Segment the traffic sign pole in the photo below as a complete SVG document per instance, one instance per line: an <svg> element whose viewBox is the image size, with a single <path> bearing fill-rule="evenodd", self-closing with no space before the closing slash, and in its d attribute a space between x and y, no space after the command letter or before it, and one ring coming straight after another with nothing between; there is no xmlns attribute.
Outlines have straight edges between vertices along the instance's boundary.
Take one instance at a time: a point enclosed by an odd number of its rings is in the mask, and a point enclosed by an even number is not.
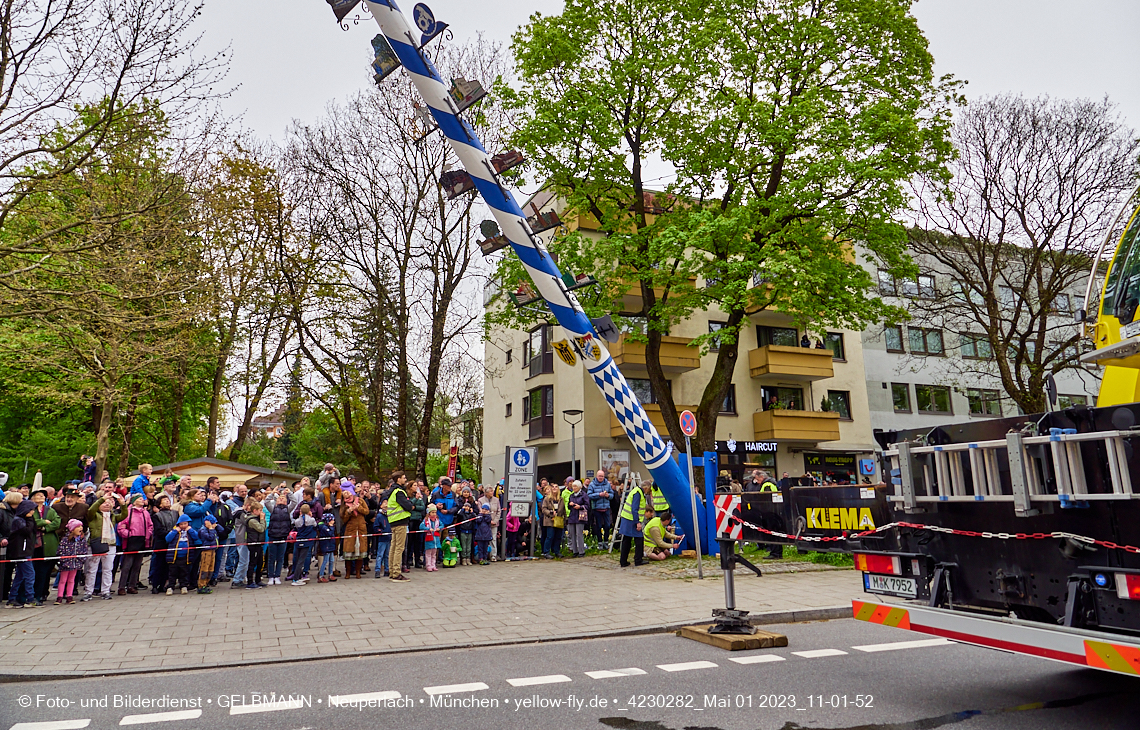
<svg viewBox="0 0 1140 730"><path fill-rule="evenodd" d="M689 483L689 491L691 502L693 521L692 528L698 566L698 579L703 581L703 564L699 530L699 526L697 522L696 492L694 482L694 478L691 443L690 437L696 432L696 423L694 415L686 409L680 416L680 424L682 431L685 435Z"/></svg>

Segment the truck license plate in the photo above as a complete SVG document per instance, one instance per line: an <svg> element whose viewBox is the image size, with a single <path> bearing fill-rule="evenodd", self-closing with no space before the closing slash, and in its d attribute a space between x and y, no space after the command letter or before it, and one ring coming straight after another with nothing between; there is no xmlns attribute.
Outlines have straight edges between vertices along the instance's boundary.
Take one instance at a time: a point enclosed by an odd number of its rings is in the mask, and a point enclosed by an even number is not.
<svg viewBox="0 0 1140 730"><path fill-rule="evenodd" d="M864 583L866 592L911 598L917 598L917 581L912 578L903 578L894 576L864 573Z"/></svg>

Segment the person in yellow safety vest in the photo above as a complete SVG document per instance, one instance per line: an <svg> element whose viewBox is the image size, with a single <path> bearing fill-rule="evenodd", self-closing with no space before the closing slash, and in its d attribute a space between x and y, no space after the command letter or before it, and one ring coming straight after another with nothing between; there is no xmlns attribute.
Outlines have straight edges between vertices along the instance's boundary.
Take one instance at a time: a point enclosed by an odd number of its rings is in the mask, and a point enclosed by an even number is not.
<svg viewBox="0 0 1140 730"><path fill-rule="evenodd" d="M657 513L647 509L645 513L646 521L644 531L644 537L650 543L650 548L645 555L646 559L658 561L666 559L681 543L677 535L666 527L671 521L672 517L668 510Z"/></svg>
<svg viewBox="0 0 1140 730"><path fill-rule="evenodd" d="M670 507L667 500L661 490L654 483L653 485L650 481L652 490L651 493L651 505L656 513L660 513L669 510Z"/></svg>
<svg viewBox="0 0 1140 730"><path fill-rule="evenodd" d="M766 472L762 471L760 473L760 479L761 483L759 491L762 492L779 492L779 488L776 483L772 480Z"/></svg>
<svg viewBox="0 0 1140 730"><path fill-rule="evenodd" d="M397 471L392 474L392 481L387 500L387 507L386 514L392 531L389 558L389 579L397 582L410 580L400 572L408 530L408 525L413 507L407 496L406 490L407 478L403 471Z"/></svg>
<svg viewBox="0 0 1140 730"><path fill-rule="evenodd" d="M633 489L623 500L619 518L618 532L621 536L621 547L619 564L623 567L629 567L629 554L631 545L634 549L634 565L642 565L644 561L643 513L648 505L652 487L650 479L642 482L641 489Z"/></svg>

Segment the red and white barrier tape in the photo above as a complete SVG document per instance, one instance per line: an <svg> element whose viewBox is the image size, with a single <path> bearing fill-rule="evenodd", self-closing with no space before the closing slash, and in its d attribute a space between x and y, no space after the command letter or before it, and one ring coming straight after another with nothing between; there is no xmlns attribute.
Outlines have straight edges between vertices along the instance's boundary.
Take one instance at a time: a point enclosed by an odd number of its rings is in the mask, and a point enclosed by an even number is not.
<svg viewBox="0 0 1140 730"><path fill-rule="evenodd" d="M797 541L816 542L827 542L844 541L850 538L857 538L897 528L908 528L971 537L1007 540L1013 539L1020 540L1058 539L1068 538L1082 543L1096 545L1111 549L1120 549L1132 553L1140 553L1140 547L1121 545L1111 541L1101 540L1068 532L1058 531L1046 533L1016 533L961 530L939 526L904 522L895 522L870 530L852 533L842 536L820 536L792 535L759 527L734 515L730 519L753 530L776 537Z"/></svg>
<svg viewBox="0 0 1140 730"><path fill-rule="evenodd" d="M100 557L108 553L95 554L89 554L16 559L0 559L0 564L45 561L55 561L74 558ZM251 545L292 544L297 542L327 540L344 540L354 536L347 536L343 536L300 538L272 541L248 543L242 544ZM177 552L178 548L169 548L163 549L150 549L134 551L123 551L116 549L115 555L147 555L157 553ZM192 546L190 550L216 549L227 547L239 547L231 543L221 543L214 546ZM479 518L471 518L442 527L441 532L448 530L453 527L471 522ZM366 537L392 535L392 532L381 532L377 533L368 533L358 537ZM424 530L408 530L408 534L416 534L429 532Z"/></svg>

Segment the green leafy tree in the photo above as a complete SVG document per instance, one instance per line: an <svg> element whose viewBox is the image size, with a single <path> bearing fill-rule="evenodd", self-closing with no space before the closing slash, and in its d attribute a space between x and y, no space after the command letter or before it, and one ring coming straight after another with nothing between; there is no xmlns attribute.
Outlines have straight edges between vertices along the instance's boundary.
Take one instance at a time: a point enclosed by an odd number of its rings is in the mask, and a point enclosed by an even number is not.
<svg viewBox="0 0 1140 730"><path fill-rule="evenodd" d="M521 117L514 140L532 161L535 175L564 202L570 216L592 215L605 235L599 239L576 231L551 245L564 269L597 273L602 282L596 299L583 302L592 317L608 312L629 320L646 344L647 370L674 443L684 443L660 358L662 339L672 326L699 311L717 311L724 328L696 339L698 348L719 350L697 408L699 450L712 448L717 417L739 355L738 338L751 313L762 309L786 314L803 326L860 328L870 321L903 315L872 295L870 278L854 254L854 240L881 266L904 275L912 270L905 253L905 231L895 220L905 204L904 183L919 173L939 177L952 152L946 136L958 85L933 76L933 60L907 0L716 0L712 2L649 0L569 0L560 16L536 16L513 38L520 85L498 89ZM493 310L488 323L524 328L533 317L507 306ZM653 192L647 168L656 159L671 166L673 182ZM506 288L525 275L514 256L506 256L497 271Z"/></svg>
<svg viewBox="0 0 1140 730"><path fill-rule="evenodd" d="M174 170L166 118L155 102L144 102L109 130L103 147L93 151L76 144L36 165L46 173L54 168L69 170L51 192L27 196L27 206L10 215L0 237L9 241L36 237L45 231L66 228L73 254L54 258L52 266L27 267L24 273L6 278L0 307L20 315L3 321L0 353L15 366L48 376L24 381L29 394L62 404L95 403L97 413L95 455L100 468L107 468L114 412L120 404L136 405L145 385L180 361L193 344L192 330L200 301L198 250L188 233L189 211L185 179ZM78 109L75 119L44 136L43 147L52 150L107 113L101 107L113 103L110 99ZM161 202L142 215L118 216L142 197ZM94 222L90 211L107 211L108 217Z"/></svg>

